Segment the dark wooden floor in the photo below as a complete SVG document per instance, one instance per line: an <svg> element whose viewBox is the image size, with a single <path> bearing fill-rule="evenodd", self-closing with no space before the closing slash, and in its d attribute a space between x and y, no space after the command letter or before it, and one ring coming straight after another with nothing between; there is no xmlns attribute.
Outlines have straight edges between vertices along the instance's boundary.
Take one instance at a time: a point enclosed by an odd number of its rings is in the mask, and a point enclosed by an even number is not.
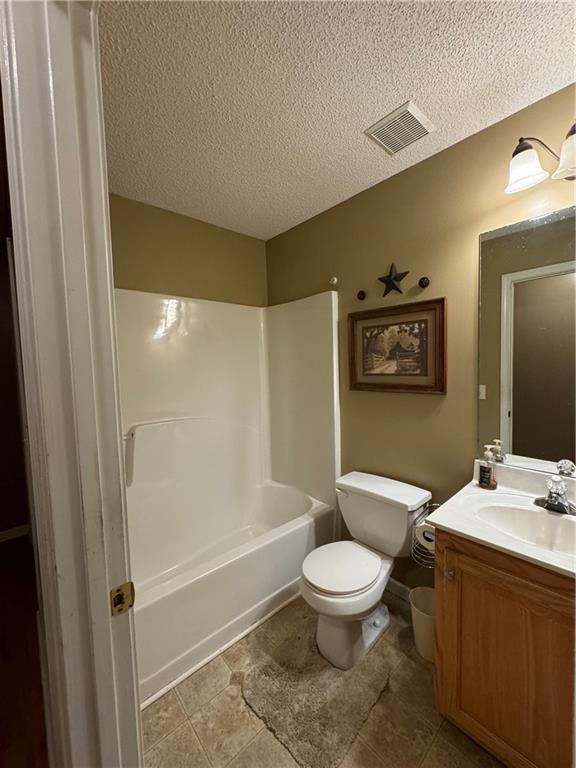
<svg viewBox="0 0 576 768"><path fill-rule="evenodd" d="M36 617L37 608L33 550L26 536L0 544L0 768L43 768L48 765Z"/></svg>

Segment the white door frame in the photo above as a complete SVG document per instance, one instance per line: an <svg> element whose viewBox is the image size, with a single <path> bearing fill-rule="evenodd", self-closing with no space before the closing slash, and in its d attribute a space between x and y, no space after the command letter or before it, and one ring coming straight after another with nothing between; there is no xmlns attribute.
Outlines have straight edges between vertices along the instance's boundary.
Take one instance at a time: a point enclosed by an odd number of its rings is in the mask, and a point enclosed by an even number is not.
<svg viewBox="0 0 576 768"><path fill-rule="evenodd" d="M513 420L514 416L512 408L513 378L514 307L514 296L515 284L544 277L570 273L575 271L575 261L569 261L520 271L512 273L503 274L501 280L501 346L500 369L500 434L504 453L513 453Z"/></svg>
<svg viewBox="0 0 576 768"><path fill-rule="evenodd" d="M52 768L130 768L141 763L133 620L132 611L112 618L109 597L111 588L130 579L116 369L107 183L104 145L96 4L84 2L21 2L9 0L0 4L1 77L13 227L13 240L30 456L32 525L40 588L40 630L50 760Z"/></svg>

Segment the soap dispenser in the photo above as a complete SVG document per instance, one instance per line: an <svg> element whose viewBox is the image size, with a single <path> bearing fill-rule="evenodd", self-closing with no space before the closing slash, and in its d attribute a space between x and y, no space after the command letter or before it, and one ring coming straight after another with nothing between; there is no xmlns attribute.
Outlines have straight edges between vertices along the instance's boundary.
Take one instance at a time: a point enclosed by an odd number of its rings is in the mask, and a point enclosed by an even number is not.
<svg viewBox="0 0 576 768"><path fill-rule="evenodd" d="M478 484L480 488L491 490L496 489L497 485L495 477L494 450L495 446L491 445L484 445L484 458L480 461L479 468L479 477Z"/></svg>
<svg viewBox="0 0 576 768"><path fill-rule="evenodd" d="M504 463L505 459L505 456L502 449L502 441L499 439L494 439L492 449L491 447L493 453L494 461L498 463Z"/></svg>

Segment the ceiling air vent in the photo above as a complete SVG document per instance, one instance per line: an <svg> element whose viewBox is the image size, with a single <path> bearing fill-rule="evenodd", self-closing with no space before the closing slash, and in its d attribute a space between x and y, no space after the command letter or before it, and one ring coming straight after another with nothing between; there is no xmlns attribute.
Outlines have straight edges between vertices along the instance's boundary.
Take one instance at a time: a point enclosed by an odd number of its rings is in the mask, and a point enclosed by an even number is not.
<svg viewBox="0 0 576 768"><path fill-rule="evenodd" d="M404 148L435 130L435 126L429 120L412 102L408 101L365 131L367 135L382 147L391 155L395 154Z"/></svg>

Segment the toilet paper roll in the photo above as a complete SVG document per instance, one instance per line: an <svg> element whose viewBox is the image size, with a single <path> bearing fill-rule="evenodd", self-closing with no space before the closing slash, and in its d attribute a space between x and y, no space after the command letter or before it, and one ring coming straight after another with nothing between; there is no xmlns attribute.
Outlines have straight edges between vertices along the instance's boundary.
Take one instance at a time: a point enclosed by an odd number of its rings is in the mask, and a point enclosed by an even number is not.
<svg viewBox="0 0 576 768"><path fill-rule="evenodd" d="M430 523L423 522L415 527L415 533L417 541L425 548L429 551L433 552L435 548L435 529Z"/></svg>

